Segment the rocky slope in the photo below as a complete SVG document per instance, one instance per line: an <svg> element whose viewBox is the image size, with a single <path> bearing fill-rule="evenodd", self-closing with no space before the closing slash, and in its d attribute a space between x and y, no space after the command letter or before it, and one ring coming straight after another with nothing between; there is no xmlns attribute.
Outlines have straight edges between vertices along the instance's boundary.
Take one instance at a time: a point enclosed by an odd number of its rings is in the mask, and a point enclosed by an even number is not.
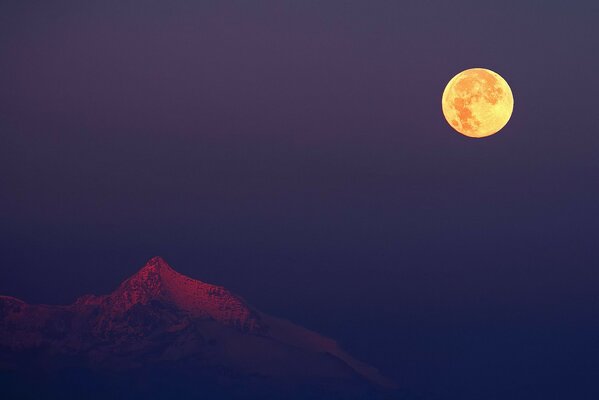
<svg viewBox="0 0 599 400"><path fill-rule="evenodd" d="M205 385L217 385L224 394L233 386L247 397L264 397L263 390L289 390L300 387L311 393L343 393L340 398L348 398L361 393L370 398L382 388L392 385L374 369L356 360L340 349L334 341L284 320L272 317L253 309L242 299L224 288L189 278L176 272L162 258L156 257L111 293L103 296L85 295L69 306L30 305L13 297L0 297L0 372L9 373L27 371L56 374L75 369L87 372L87 379L96 380L105 374L124 373L132 376L146 370L138 380L147 381L149 376L163 376L166 371L176 371L175 376L181 378L191 373L188 390L199 390ZM14 390L20 390L16 384Z"/></svg>

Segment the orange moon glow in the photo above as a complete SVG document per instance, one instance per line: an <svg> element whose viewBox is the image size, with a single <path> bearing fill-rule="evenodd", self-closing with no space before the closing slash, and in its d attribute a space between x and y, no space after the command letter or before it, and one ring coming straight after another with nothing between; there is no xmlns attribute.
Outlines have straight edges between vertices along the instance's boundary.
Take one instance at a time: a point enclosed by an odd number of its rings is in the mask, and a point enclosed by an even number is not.
<svg viewBox="0 0 599 400"><path fill-rule="evenodd" d="M463 135L474 138L481 138L495 134L505 126L512 115L514 102L512 92L507 82L498 74L490 70L481 68L473 68L461 72L451 79L444 90L442 98L442 109L445 117L450 126Z"/></svg>

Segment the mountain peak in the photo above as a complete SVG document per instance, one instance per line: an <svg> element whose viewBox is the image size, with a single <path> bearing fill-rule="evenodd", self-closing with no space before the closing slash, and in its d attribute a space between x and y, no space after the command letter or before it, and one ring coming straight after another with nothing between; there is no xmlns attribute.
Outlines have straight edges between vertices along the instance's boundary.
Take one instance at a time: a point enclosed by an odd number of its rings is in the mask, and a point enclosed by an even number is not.
<svg viewBox="0 0 599 400"><path fill-rule="evenodd" d="M362 378L381 386L387 386L387 382L372 368L354 359L340 349L334 341L291 323L256 311L227 289L192 279L173 270L164 259L155 256L111 293L103 296L85 295L74 304L66 306L29 305L13 298L0 296L0 364L32 356L31 362L45 366L53 364L57 368L73 364L120 370L150 365L174 367L181 359L186 370L190 364L196 367L199 375L211 382L227 377L250 377L251 386L259 382L253 379L259 376L276 382L280 378L321 385L324 380L344 380L361 383ZM16 361L15 368L22 364Z"/></svg>
<svg viewBox="0 0 599 400"><path fill-rule="evenodd" d="M141 269L122 283L117 290L136 291L142 291L152 297L158 297L163 294L163 290L167 281L175 281L188 278L173 269L161 256L155 256L148 261Z"/></svg>
<svg viewBox="0 0 599 400"><path fill-rule="evenodd" d="M165 269L174 271L172 267L168 264L166 260L160 256L155 256L150 259L142 268L142 270L147 269L154 269L158 271Z"/></svg>
<svg viewBox="0 0 599 400"><path fill-rule="evenodd" d="M210 284L190 278L177 272L162 258L158 256L152 258L136 273L125 281L112 293L104 296L88 296L78 299L78 304L94 304L109 308L116 313L122 313L137 305L145 305L153 301L158 301L171 304L181 311L195 317L204 317L213 319L221 323L246 331L257 331L263 328L259 315L255 312L240 298L223 287Z"/></svg>

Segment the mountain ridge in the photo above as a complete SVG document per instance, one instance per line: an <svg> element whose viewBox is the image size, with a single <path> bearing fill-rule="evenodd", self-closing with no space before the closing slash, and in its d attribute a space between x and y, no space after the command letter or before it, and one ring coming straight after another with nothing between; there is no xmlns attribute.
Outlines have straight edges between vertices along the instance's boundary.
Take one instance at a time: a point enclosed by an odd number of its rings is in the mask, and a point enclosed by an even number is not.
<svg viewBox="0 0 599 400"><path fill-rule="evenodd" d="M377 370L355 359L341 349L335 341L285 320L268 315L251 307L240 297L223 287L203 282L178 273L162 257L154 257L108 295L82 295L73 304L64 306L32 305L10 296L0 296L0 369L17 370L24 366L40 365L61 368L65 365L74 365L97 370L133 370L148 366L172 365L176 363L189 363L196 369L220 377L225 370L227 376L256 377L274 381L283 379L298 382L362 382L375 388L393 388L394 384L379 374ZM19 357L24 354L34 357L23 362Z"/></svg>
<svg viewBox="0 0 599 400"><path fill-rule="evenodd" d="M161 256L156 256L151 259L136 273L121 283L117 289L108 295L100 296L83 296L76 300L75 304L100 305L112 308L116 311L122 312L127 310L136 304L146 304L152 300L163 300L174 304L179 308L197 317L210 317L226 325L235 326L245 331L252 332L259 332L261 328L258 315L238 296L221 286L214 285L190 278L177 272Z"/></svg>

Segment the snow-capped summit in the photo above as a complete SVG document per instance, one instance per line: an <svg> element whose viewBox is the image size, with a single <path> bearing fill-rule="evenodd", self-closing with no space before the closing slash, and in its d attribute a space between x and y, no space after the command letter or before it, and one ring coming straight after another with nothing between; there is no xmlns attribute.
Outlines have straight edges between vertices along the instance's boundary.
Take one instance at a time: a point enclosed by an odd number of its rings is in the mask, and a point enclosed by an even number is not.
<svg viewBox="0 0 599 400"><path fill-rule="evenodd" d="M300 385L320 391L341 387L348 391L363 390L370 395L379 388L393 386L377 370L356 360L339 348L335 341L287 321L270 316L252 308L241 298L224 288L187 277L177 272L161 257L154 257L110 294L101 296L87 295L79 298L74 304L66 306L31 305L11 297L0 297L0 369L20 371L33 368L56 369L77 367L85 370L120 371L135 374L148 368L159 375L168 370L189 374L194 390L202 390L194 382L198 379L203 382L231 382L217 389L228 393L230 388L255 388L257 378L259 387L286 389ZM101 379L93 373L90 379Z"/></svg>
<svg viewBox="0 0 599 400"><path fill-rule="evenodd" d="M159 301L174 305L180 310L186 312L195 317L208 317L225 325L232 326L244 331L257 332L262 328L258 314L251 309L243 300L223 287L209 284L183 275L177 272L162 258L157 256L151 259L135 274L126 280L111 294L103 296L86 296L78 300L76 304L99 305L114 312L124 312L136 305L145 305L153 301Z"/></svg>

